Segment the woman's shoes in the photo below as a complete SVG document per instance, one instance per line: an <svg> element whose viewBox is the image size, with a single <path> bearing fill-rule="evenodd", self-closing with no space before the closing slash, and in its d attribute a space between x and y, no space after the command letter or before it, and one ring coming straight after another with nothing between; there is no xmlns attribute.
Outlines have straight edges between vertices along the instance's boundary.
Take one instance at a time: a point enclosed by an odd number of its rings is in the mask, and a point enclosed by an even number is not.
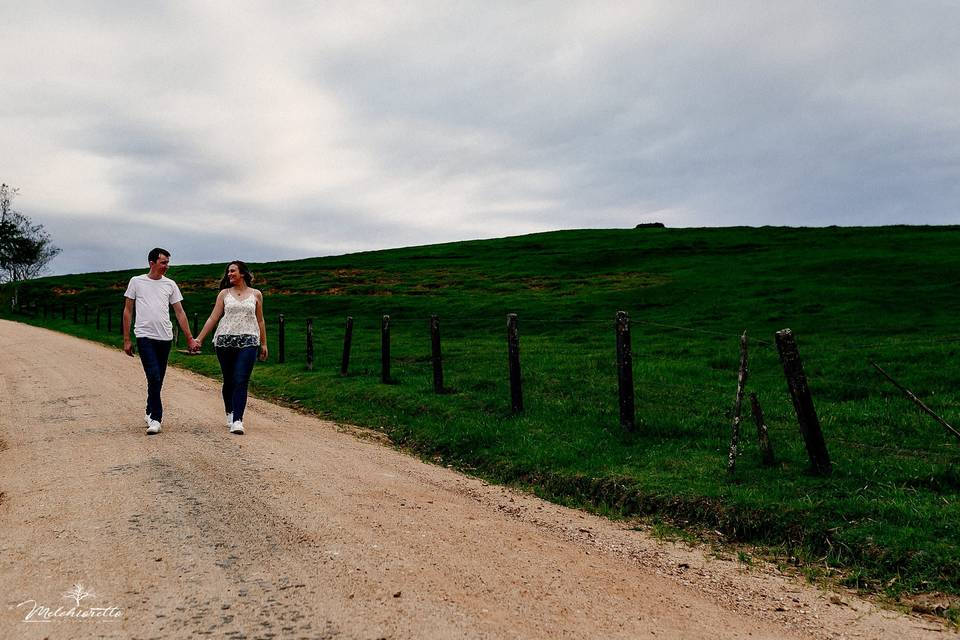
<svg viewBox="0 0 960 640"><path fill-rule="evenodd" d="M241 420L237 420L232 423L230 429L230 434L240 435L244 435L244 429L243 424Z"/></svg>

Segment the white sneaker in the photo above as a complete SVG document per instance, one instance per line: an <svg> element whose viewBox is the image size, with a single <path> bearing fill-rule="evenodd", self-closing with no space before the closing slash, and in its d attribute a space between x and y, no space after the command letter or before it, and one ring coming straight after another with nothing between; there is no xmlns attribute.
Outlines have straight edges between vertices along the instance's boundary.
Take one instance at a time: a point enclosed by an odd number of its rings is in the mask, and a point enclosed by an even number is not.
<svg viewBox="0 0 960 640"><path fill-rule="evenodd" d="M145 413L144 417L145 423L148 427L149 426L151 419L151 418L150 414L146 413Z"/></svg>
<svg viewBox="0 0 960 640"><path fill-rule="evenodd" d="M225 423L227 427L232 427L234 421L233 420L233 414L234 413L230 412L225 414Z"/></svg>
<svg viewBox="0 0 960 640"><path fill-rule="evenodd" d="M230 434L243 435L244 433L244 429L243 424L241 420L236 420L238 421L233 422L230 429Z"/></svg>
<svg viewBox="0 0 960 640"><path fill-rule="evenodd" d="M147 435L154 435L160 433L161 429L161 423L155 420L150 420L148 424L149 424L147 431Z"/></svg>

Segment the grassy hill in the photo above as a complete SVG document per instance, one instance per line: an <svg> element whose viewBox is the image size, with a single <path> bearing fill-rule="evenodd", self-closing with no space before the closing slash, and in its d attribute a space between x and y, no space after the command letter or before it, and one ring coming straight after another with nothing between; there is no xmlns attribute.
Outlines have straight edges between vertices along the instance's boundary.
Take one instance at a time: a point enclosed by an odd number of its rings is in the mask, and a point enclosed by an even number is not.
<svg viewBox="0 0 960 640"><path fill-rule="evenodd" d="M802 228L584 230L251 265L266 301L271 360L254 369L253 393L292 403L325 417L380 429L396 443L428 458L499 481L524 486L550 498L620 516L642 516L662 530L719 532L724 541L761 546L764 553L813 576L832 575L851 586L900 597L917 591L960 595L960 441L920 411L869 366L875 361L955 426L960 422L960 329L960 227ZM21 300L40 305L24 320L119 345L119 312L127 279L145 268L46 278L21 285ZM812 475L773 341L775 332L789 326L796 336L834 469L829 478ZM740 455L734 475L726 473L741 333L750 337L750 373L747 386L761 401L778 463L763 467L747 403ZM618 309L631 313L638 428L629 434L619 427L614 322ZM170 274L184 290L186 311L204 321L211 308L224 264L178 266L175 248ZM505 314L519 314L525 412L510 413ZM433 394L428 319L440 316L446 394ZM380 321L392 316L392 384L380 382ZM350 375L339 376L344 318L355 318ZM215 357L173 354L179 366L219 376ZM100 332L91 324L72 322L72 304L103 306ZM312 372L305 368L305 319L314 320L316 362ZM286 364L277 362L277 314L286 320ZM105 333L106 308L112 309L113 333Z"/></svg>

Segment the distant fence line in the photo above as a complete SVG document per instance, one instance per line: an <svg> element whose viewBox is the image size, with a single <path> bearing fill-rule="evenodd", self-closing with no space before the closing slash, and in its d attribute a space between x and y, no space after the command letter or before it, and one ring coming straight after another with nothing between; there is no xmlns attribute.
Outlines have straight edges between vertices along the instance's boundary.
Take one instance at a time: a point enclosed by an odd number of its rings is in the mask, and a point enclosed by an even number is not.
<svg viewBox="0 0 960 640"><path fill-rule="evenodd" d="M775 333L774 343L754 339L764 348L776 346L801 435L807 450L811 472L825 477L832 473L832 466L795 339L790 328ZM620 426L628 433L637 430L631 339L631 320L627 311L618 311L608 325L614 330L615 358ZM93 312L97 330L114 331L113 306L96 306L74 303L27 302L21 299L16 310L24 316L67 319L69 314L74 324L89 324ZM520 414L524 411L523 378L521 373L520 318L516 313L506 314L506 370L510 392L511 413ZM728 460L728 472L734 473L739 447L742 402L747 376L747 337L745 331L741 338L741 349ZM451 392L444 385L440 316L432 315L427 322L434 393L445 394ZM397 323L389 314L380 318L380 377L383 384L395 383L391 370L391 327ZM774 453L757 394L749 393L750 411L756 426L758 440L765 466L774 465ZM354 331L354 318L348 315L344 321L342 348L339 360L339 375L348 376ZM282 312L276 316L277 338L277 363L286 364L286 333L288 321ZM305 369L313 371L315 363L314 336L314 318L306 318ZM725 336L729 334L641 320L644 325ZM199 331L199 313L192 314L193 335ZM174 321L175 344L179 346L179 328ZM843 385L873 390L869 387L847 383ZM555 321L569 323L584 321Z"/></svg>

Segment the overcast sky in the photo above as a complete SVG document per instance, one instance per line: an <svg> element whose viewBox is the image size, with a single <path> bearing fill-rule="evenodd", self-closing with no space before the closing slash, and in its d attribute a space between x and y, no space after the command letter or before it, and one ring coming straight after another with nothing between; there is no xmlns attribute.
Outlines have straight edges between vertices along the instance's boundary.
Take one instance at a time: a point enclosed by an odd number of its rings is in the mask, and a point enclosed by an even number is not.
<svg viewBox="0 0 960 640"><path fill-rule="evenodd" d="M13 207L46 227L63 251L52 266L55 274L145 266L145 252L157 244L173 251L172 264L292 258L571 228L631 226L657 220L670 226L960 224L960 3L951 0L618 2L513 1L181 2L0 0L0 181L21 189Z"/></svg>

